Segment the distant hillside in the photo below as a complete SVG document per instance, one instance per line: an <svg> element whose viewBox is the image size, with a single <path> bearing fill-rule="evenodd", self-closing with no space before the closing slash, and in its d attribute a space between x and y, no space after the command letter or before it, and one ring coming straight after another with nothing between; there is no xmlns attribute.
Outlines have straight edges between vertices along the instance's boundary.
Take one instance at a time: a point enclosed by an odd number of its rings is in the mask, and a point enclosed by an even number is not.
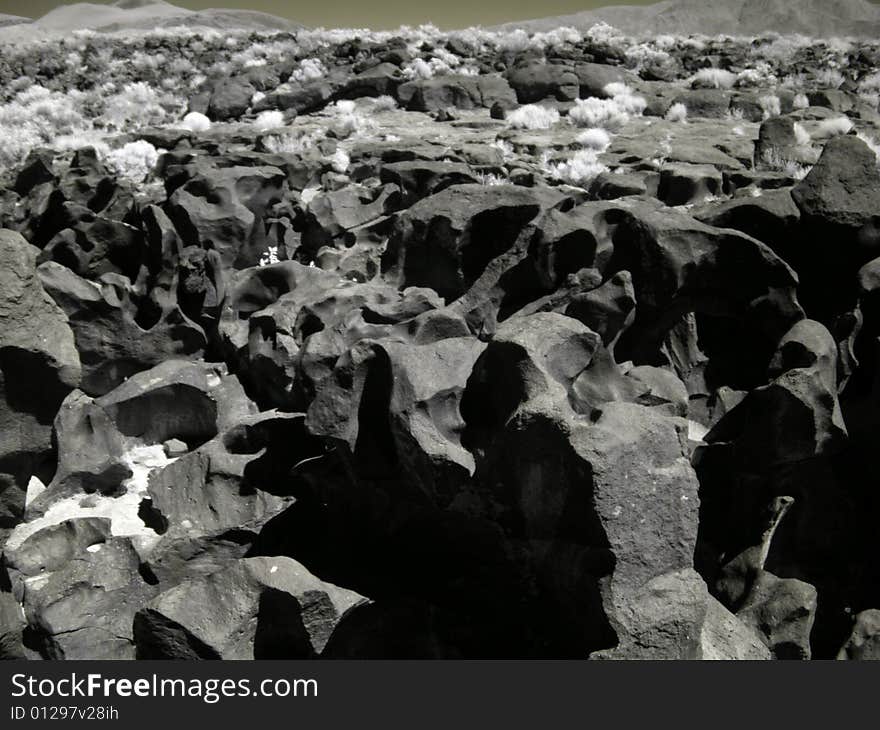
<svg viewBox="0 0 880 730"><path fill-rule="evenodd" d="M91 3L79 3L61 6L54 9L42 17L29 23L26 35L32 36L47 32L66 32L82 29L104 32L132 30L144 30L160 27L177 27L226 29L235 28L262 30L292 30L302 26L286 19L263 13L245 10L210 9L201 11L193 11L175 6L162 0L119 0L111 5L102 5ZM3 18L13 16L0 16L0 28L4 25Z"/></svg>
<svg viewBox="0 0 880 730"><path fill-rule="evenodd" d="M25 23L32 23L32 19L24 17L0 13L0 28L15 25L19 25Z"/></svg>
<svg viewBox="0 0 880 730"><path fill-rule="evenodd" d="M603 20L628 34L703 34L756 35L769 30L789 35L795 33L818 37L843 36L880 37L880 7L866 0L666 0L656 4L644 6L611 6L574 14L505 24L501 28L523 28L531 31L546 30L561 26L572 26L584 30Z"/></svg>

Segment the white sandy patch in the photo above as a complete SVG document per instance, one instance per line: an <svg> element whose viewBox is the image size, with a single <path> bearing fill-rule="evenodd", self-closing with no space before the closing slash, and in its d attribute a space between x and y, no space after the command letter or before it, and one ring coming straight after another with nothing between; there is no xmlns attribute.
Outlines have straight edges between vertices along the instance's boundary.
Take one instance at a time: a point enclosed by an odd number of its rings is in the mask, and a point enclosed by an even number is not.
<svg viewBox="0 0 880 730"><path fill-rule="evenodd" d="M125 493L117 497L104 496L99 494L77 495L63 499L52 505L45 514L31 521L17 525L8 538L6 545L7 549L16 549L27 539L40 530L71 519L91 517L111 519L111 535L131 538L134 546L142 555L153 547L160 537L155 531L147 527L138 515L139 506L147 491L149 476L154 469L161 468L175 460L167 457L161 445L134 446L123 458L132 472L132 476L123 483Z"/></svg>

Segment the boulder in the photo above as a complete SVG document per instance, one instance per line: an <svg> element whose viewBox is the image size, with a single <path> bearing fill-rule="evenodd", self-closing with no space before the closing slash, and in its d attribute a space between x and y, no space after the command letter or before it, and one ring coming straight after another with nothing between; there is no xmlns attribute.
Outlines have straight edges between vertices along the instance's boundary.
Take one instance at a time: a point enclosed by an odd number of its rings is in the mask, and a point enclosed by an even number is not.
<svg viewBox="0 0 880 730"><path fill-rule="evenodd" d="M347 611L365 600L362 596L318 579L297 562L287 557L255 557L238 561L223 571L185 582L160 594L134 617L134 630L137 658L145 659L310 659L321 652L339 621Z"/></svg>
<svg viewBox="0 0 880 730"><path fill-rule="evenodd" d="M507 75L508 82L516 93L517 101L522 104L529 104L551 97L558 101L569 101L579 98L579 83L578 76L569 68L565 66L547 63L534 63L511 70Z"/></svg>
<svg viewBox="0 0 880 730"><path fill-rule="evenodd" d="M453 74L407 82L398 88L398 101L412 111L432 112L452 107L460 109L491 108L496 102L516 104L516 94L504 78L496 75L466 76Z"/></svg>
<svg viewBox="0 0 880 730"><path fill-rule="evenodd" d="M383 258L383 271L400 286L429 286L449 302L463 293L482 273L488 263L511 247L524 226L541 212L552 207L562 200L562 196L554 191L543 189L530 189L513 186L454 185L416 203L399 218Z"/></svg>
<svg viewBox="0 0 880 730"><path fill-rule="evenodd" d="M47 482L54 471L55 448L52 442L52 421L65 396L80 384L81 365L66 313L49 296L36 273L37 250L14 231L2 230L0 234L0 395L2 399L0 410L0 529L13 527L23 514L28 483L34 475Z"/></svg>
<svg viewBox="0 0 880 730"><path fill-rule="evenodd" d="M137 294L127 280L107 279L98 284L78 276L69 269L54 262L46 262L38 268L39 279L43 287L66 315L74 336L75 346L83 366L81 388L90 395L97 396L107 393L133 374L145 370L170 358L197 358L205 351L206 339L203 329L184 315L173 299L164 303L157 316L144 317L138 305Z"/></svg>
<svg viewBox="0 0 880 730"><path fill-rule="evenodd" d="M852 632L838 654L837 659L848 660L875 660L880 658L880 621L880 612L876 609L869 609L856 614Z"/></svg>
<svg viewBox="0 0 880 730"><path fill-rule="evenodd" d="M250 107L252 98L257 89L252 85L248 79L242 76L231 76L220 80L214 84L211 90L207 110L208 117L214 121L226 121L240 117Z"/></svg>

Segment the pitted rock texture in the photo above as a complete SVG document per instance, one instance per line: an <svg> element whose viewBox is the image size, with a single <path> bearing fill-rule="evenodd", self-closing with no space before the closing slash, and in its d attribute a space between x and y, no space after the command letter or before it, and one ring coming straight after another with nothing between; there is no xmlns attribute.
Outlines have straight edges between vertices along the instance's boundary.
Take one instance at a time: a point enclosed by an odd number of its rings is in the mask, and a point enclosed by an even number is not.
<svg viewBox="0 0 880 730"><path fill-rule="evenodd" d="M598 25L543 34L405 28L400 34L294 30L202 35L194 32L78 35L80 63L69 68L67 44L0 41L0 120L50 107L69 128L21 125L0 152L0 654L35 659L589 658L598 659L876 659L880 592L875 460L880 436L880 217L877 42L683 36L638 40ZM89 80L100 58L113 94Z"/></svg>

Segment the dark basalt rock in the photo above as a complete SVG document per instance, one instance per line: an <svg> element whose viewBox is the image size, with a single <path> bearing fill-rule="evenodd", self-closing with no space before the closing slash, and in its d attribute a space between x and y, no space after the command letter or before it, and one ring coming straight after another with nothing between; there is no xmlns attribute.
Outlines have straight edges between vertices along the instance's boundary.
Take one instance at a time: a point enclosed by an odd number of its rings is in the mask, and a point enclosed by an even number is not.
<svg viewBox="0 0 880 730"><path fill-rule="evenodd" d="M256 557L238 561L228 568L205 578L191 580L162 593L134 618L134 629L137 657L141 659L309 659L322 651L341 617L364 599L355 593L321 581L292 559L283 557Z"/></svg>
<svg viewBox="0 0 880 730"><path fill-rule="evenodd" d="M224 121L239 117L250 107L252 98L257 89L246 77L227 77L215 83L211 89L206 114L214 121Z"/></svg>
<svg viewBox="0 0 880 730"><path fill-rule="evenodd" d="M282 188L287 178L280 169L272 167L233 167L201 171L169 197L168 212L184 244L213 249L219 253L224 267L243 268L256 265L267 244L262 222L268 208L283 198Z"/></svg>
<svg viewBox="0 0 880 730"><path fill-rule="evenodd" d="M411 110L426 112L436 111L452 106L460 109L489 108L497 102L516 104L516 95L505 79L495 75L477 76L448 75L439 77L408 82L400 86L397 91L397 97L400 104Z"/></svg>
<svg viewBox="0 0 880 730"><path fill-rule="evenodd" d="M559 65L544 63L529 65L514 69L507 74L507 80L516 93L518 103L526 104L535 102L551 97L559 101L568 101L579 98L580 89L578 77L570 68Z"/></svg>
<svg viewBox="0 0 880 730"><path fill-rule="evenodd" d="M866 249L875 249L880 243L877 234L877 211L880 206L880 171L876 163L876 156L863 141L853 136L839 136L827 143L818 162L807 175L792 191L792 197L805 218L822 224L843 228L855 235L860 245Z"/></svg>
<svg viewBox="0 0 880 730"><path fill-rule="evenodd" d="M187 318L171 299L156 315L144 319L135 299L136 294L127 279L104 279L98 283L79 277L67 268L52 261L39 266L38 273L41 284L67 316L74 335L76 349L83 364L82 390L92 395L101 395L110 391L131 375L160 363L169 358L187 357L196 358L203 354L206 343L205 334L201 327Z"/></svg>
<svg viewBox="0 0 880 730"><path fill-rule="evenodd" d="M429 286L449 301L456 298L483 273L485 266L494 258L509 249L523 227L539 213L561 203L562 195L548 189L529 189L512 186L455 185L416 203L401 216L392 235L383 263L383 269L402 286Z"/></svg>
<svg viewBox="0 0 880 730"><path fill-rule="evenodd" d="M27 643L44 658L55 659L90 657L105 659L134 659L132 622L137 609L157 592L155 588L144 581L140 574L138 555L127 538L110 537L109 527L104 520L78 519L38 531L13 550L4 550L4 560L13 583L13 595L22 602L30 636Z"/></svg>
<svg viewBox="0 0 880 730"><path fill-rule="evenodd" d="M876 609L871 609L860 612L855 618L852 633L836 658L846 660L876 660L878 656L878 624L880 624L880 612Z"/></svg>
<svg viewBox="0 0 880 730"><path fill-rule="evenodd" d="M388 658L865 659L876 655L880 562L874 539L880 509L873 474L880 430L880 177L873 148L880 119L867 93L880 58L862 41L797 47L724 37L632 43L599 34L504 40L403 29L396 39L367 34L338 41L259 33L216 41L201 34L79 37L86 71L111 51L107 75L120 94L97 103L60 43L17 47L0 59L0 85L16 104L40 103L35 133L104 139L80 150L38 148L0 173L0 657L33 659ZM538 102L560 113L549 129L512 129L510 110ZM183 129L178 97L214 122L199 133ZM122 109L143 81L160 102ZM146 179L136 168L149 143L159 157ZM283 124L264 130L265 110L279 110ZM839 88L829 89L833 64L847 71ZM811 106L787 87L796 74ZM144 117L124 124L113 111Z"/></svg>
<svg viewBox="0 0 880 730"><path fill-rule="evenodd" d="M49 482L55 469L55 446L52 441L52 421L66 395L80 384L81 365L67 317L47 293L36 273L37 250L14 231L2 230L0 234L0 393L2 400L0 411L0 529L12 528L22 516L28 483L32 475Z"/></svg>

